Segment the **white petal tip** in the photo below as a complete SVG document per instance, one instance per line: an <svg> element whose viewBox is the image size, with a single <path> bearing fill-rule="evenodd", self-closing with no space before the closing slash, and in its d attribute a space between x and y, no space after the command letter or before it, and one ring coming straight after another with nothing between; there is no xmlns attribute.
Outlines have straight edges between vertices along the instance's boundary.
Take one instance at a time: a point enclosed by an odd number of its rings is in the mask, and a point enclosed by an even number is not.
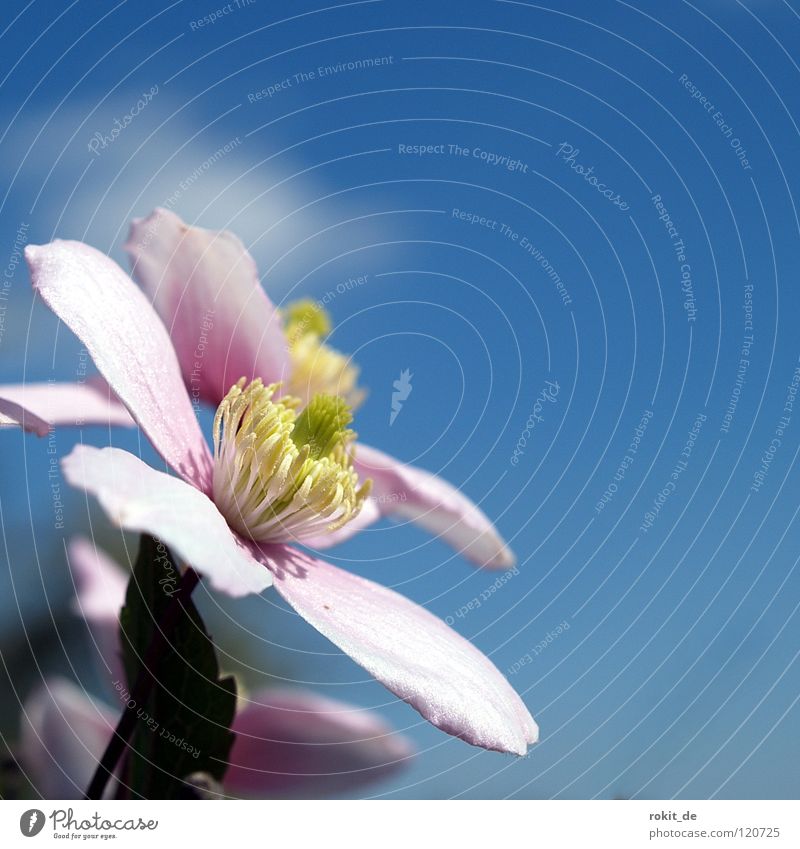
<svg viewBox="0 0 800 849"><path fill-rule="evenodd" d="M36 258L41 252L43 246L39 245L29 244L24 249L24 253L26 260L31 261L35 260Z"/></svg>
<svg viewBox="0 0 800 849"><path fill-rule="evenodd" d="M514 552L509 547L498 540L499 546L496 554L483 564L484 568L500 570L505 569L509 569L515 566L517 562L517 558Z"/></svg>
<svg viewBox="0 0 800 849"><path fill-rule="evenodd" d="M520 757L525 757L529 754L531 747L538 743L538 729L535 736L532 740L529 736L525 742L520 742L514 746L506 750L507 753Z"/></svg>

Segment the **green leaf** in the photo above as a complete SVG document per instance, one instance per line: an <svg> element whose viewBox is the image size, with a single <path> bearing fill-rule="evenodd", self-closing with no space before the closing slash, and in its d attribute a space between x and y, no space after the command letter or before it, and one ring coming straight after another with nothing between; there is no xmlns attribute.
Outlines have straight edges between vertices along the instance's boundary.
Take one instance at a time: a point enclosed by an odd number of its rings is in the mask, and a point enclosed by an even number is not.
<svg viewBox="0 0 800 849"><path fill-rule="evenodd" d="M178 798L186 793L185 777L203 771L218 781L222 779L234 737L230 729L236 706L236 686L233 677L221 678L214 645L191 598L181 597L180 574L167 548L154 538L143 535L137 560L128 587L120 622L121 642L129 696L138 678L152 641L163 640L163 649L148 667L155 681L149 696L140 704L131 704L125 709L137 711L138 719L127 754L122 779L135 794L150 799Z"/></svg>

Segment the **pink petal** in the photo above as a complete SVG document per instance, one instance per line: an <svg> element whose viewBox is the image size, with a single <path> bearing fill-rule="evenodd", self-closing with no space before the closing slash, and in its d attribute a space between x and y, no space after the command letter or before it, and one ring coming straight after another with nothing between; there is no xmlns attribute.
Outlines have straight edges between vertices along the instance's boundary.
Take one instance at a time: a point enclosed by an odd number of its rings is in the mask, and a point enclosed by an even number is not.
<svg viewBox="0 0 800 849"><path fill-rule="evenodd" d="M424 470L404 463L376 449L358 442L355 449L354 466L362 479L372 478L373 487L370 499L382 515L405 517L443 539L475 564L489 568L506 569L514 565L515 557L486 515L468 498L443 479Z"/></svg>
<svg viewBox="0 0 800 849"><path fill-rule="evenodd" d="M153 469L133 455L120 449L110 448L99 449L82 445L76 447L61 463L68 483L94 494L112 521L123 528L153 535L161 539L177 556L209 579L214 588L235 597L260 592L273 583L270 574L237 539L212 501L200 491L179 479Z"/></svg>
<svg viewBox="0 0 800 849"><path fill-rule="evenodd" d="M102 425L134 426L134 422L124 405L115 397L103 379L90 379L82 383L32 383L0 386L0 425L20 425L27 431L42 436L46 435L52 427Z"/></svg>
<svg viewBox="0 0 800 849"><path fill-rule="evenodd" d="M299 690L269 689L255 694L237 714L232 728L237 734L224 780L225 790L238 797L308 797L337 795L380 779L396 771L412 754L410 744L375 714L344 703Z"/></svg>
<svg viewBox="0 0 800 849"><path fill-rule="evenodd" d="M35 790L45 799L81 799L115 727L117 718L111 710L92 699L74 684L62 678L54 678L47 681L25 701L20 738L20 753L23 767Z"/></svg>
<svg viewBox="0 0 800 849"><path fill-rule="evenodd" d="M538 740L538 729L521 699L494 665L470 643L429 612L395 592L288 547L274 546L263 548L264 561L275 575L275 587L296 612L381 682L439 728L470 743L488 749L525 755L528 744Z"/></svg>
<svg viewBox="0 0 800 849"><path fill-rule="evenodd" d="M28 246L25 251L34 286L47 304L83 342L97 367L165 460L187 480L204 489L208 487L211 475L210 455L182 380L176 356L167 332L145 296L115 262L95 249L79 242L59 240L43 246Z"/></svg>
<svg viewBox="0 0 800 849"><path fill-rule="evenodd" d="M73 608L76 614L83 617L88 625L97 651L104 666L101 672L112 682L125 680L121 661L119 635L119 615L125 600L128 574L109 556L85 537L76 537L69 542L69 564L76 583L77 594L73 601Z"/></svg>
<svg viewBox="0 0 800 849"><path fill-rule="evenodd" d="M77 585L77 592L74 605L75 610L92 622L117 622L120 611L125 601L128 573L106 553L85 537L74 537L69 544L70 566Z"/></svg>
<svg viewBox="0 0 800 849"><path fill-rule="evenodd" d="M175 214L165 209L156 209L149 217L133 221L126 249L133 264L133 272L169 330L180 361L184 379L193 397L217 405L235 382L242 377L259 377L267 384L287 377L288 357L280 316L261 286L256 264L238 237L227 231L214 231L188 226Z"/></svg>

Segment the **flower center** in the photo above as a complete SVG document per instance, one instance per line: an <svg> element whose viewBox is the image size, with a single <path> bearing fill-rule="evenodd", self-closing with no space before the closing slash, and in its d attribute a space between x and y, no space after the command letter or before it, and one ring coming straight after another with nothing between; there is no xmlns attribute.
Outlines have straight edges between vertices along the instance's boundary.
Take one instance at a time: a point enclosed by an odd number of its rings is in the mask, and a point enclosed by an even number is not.
<svg viewBox="0 0 800 849"><path fill-rule="evenodd" d="M348 427L353 417L344 399L327 395L317 395L299 412L300 400L289 396L273 399L279 384L264 386L259 378L248 384L243 377L227 394L216 412L213 429L214 457L213 494L215 503L233 529L259 542L283 542L305 538L341 527L358 514L371 487L370 479L359 486L358 474L352 469L349 448L356 435Z"/></svg>
<svg viewBox="0 0 800 849"><path fill-rule="evenodd" d="M285 327L292 367L292 375L288 385L290 393L306 400L313 398L317 394L335 395L344 398L351 409L356 409L364 400L365 392L358 387L359 370L347 356L325 344L322 340L331 331L331 322L327 313L316 301L305 299L288 305L285 311Z"/></svg>

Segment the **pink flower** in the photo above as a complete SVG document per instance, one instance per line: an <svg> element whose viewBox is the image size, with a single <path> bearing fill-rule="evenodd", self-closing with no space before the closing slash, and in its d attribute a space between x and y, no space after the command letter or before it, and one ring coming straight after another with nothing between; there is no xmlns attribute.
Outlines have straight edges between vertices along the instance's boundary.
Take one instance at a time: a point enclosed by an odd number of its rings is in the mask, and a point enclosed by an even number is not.
<svg viewBox="0 0 800 849"><path fill-rule="evenodd" d="M385 778L403 766L412 755L411 747L379 717L355 706L296 688L271 688L251 694L237 712L231 729L237 734L230 756L230 763L221 786L224 794L238 798L311 798L343 794ZM20 758L24 771L37 792L47 799L81 799L119 718L119 711L87 695L82 689L64 678L57 677L46 680L25 702L20 741Z"/></svg>
<svg viewBox="0 0 800 849"><path fill-rule="evenodd" d="M297 613L436 726L477 746L523 755L539 732L522 700L488 659L436 617L391 590L340 569L286 543L297 540L318 548L333 544L388 513L404 515L444 538L480 566L508 567L514 558L482 511L447 482L359 443L354 455L346 403L331 396L314 395L301 410L298 401L276 398L276 388L260 382L285 380L316 391L319 375L298 358L297 337L283 335L280 317L260 286L254 261L235 236L188 227L170 212L157 211L147 220L134 222L128 247L143 293L112 260L83 243L60 241L25 249L35 290L81 340L110 388L99 422L123 405L177 477L155 470L127 451L79 446L62 462L68 482L96 496L104 510L120 527L156 536L220 590L237 597L273 586ZM187 387L202 400L219 405L215 421L213 458L197 422ZM48 424L88 419L86 414L63 403L34 413ZM338 385L349 378L331 351L319 345L314 356L324 356ZM14 399L19 408L5 417L35 430L24 408L29 400L24 394ZM372 479L374 498L358 477Z"/></svg>
<svg viewBox="0 0 800 849"><path fill-rule="evenodd" d="M241 699L232 728L236 736L223 782L223 791L230 796L254 798L323 796L348 792L392 774L412 757L411 744L372 712L299 689L282 687L263 690ZM37 791L49 799L80 799L115 728L119 712L85 694L83 690L65 679L55 678L47 681L25 701L21 738L22 764ZM109 681L124 681L121 670L118 622L126 587L125 573L110 557L82 537L69 543L70 564L78 586L74 609L85 617Z"/></svg>

